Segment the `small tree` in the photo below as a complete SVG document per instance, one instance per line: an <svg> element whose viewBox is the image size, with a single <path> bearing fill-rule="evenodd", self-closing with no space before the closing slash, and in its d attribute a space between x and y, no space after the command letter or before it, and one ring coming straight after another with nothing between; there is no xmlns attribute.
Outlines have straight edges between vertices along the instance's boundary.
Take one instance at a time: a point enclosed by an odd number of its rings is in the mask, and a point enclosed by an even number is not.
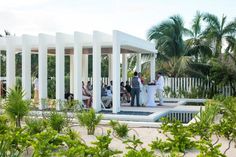
<svg viewBox="0 0 236 157"><path fill-rule="evenodd" d="M21 122L22 118L28 114L29 110L30 101L28 100L23 100L24 93L19 87L15 87L12 89L10 89L7 95L5 106L5 111L8 116L14 121L15 121L16 127L21 127Z"/></svg>
<svg viewBox="0 0 236 157"><path fill-rule="evenodd" d="M86 127L87 129L88 136L89 135L94 135L95 129L96 127L100 122L102 118L102 115L101 114L97 115L96 114L94 110L95 109L91 109L88 111L84 110L84 111L81 112L83 113L78 113L77 116L78 120L81 125Z"/></svg>

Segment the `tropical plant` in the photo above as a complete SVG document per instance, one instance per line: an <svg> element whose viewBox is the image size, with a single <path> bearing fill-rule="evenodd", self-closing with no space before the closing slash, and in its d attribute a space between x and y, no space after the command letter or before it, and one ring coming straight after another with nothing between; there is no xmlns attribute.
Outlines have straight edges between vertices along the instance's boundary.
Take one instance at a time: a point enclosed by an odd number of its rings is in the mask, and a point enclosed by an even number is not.
<svg viewBox="0 0 236 157"><path fill-rule="evenodd" d="M183 39L183 35L187 33L188 32L184 25L182 17L178 15L176 15L170 17L169 20L165 21L158 25L152 27L148 32L148 39L150 40L154 40L156 44L156 48L159 53L168 58L171 57L179 57L185 55L185 48Z"/></svg>
<svg viewBox="0 0 236 157"><path fill-rule="evenodd" d="M123 156L128 157L145 157L143 156L148 157L155 157L154 152L155 151L149 151L145 148L142 148L142 146L143 142L134 135L133 136L131 139L126 139L126 140L122 142L127 145L126 148L129 151Z"/></svg>
<svg viewBox="0 0 236 157"><path fill-rule="evenodd" d="M212 51L208 40L204 39L204 37L202 33L202 24L201 24L203 16L200 12L197 12L195 18L194 16L193 23L191 29L188 34L191 37L185 41L187 51L188 55L194 56L194 58L195 62L199 62L199 59L201 63L205 63L212 55Z"/></svg>
<svg viewBox="0 0 236 157"><path fill-rule="evenodd" d="M123 138L128 136L129 129L127 124L121 124L117 121L115 121L111 120L109 123L110 127L111 126L115 133L119 138Z"/></svg>
<svg viewBox="0 0 236 157"><path fill-rule="evenodd" d="M207 40L211 41L214 46L215 49L214 52L215 57L217 57L221 54L222 50L223 41L224 39L232 37L236 30L236 20L232 21L227 24L226 25L226 20L227 18L224 14L221 19L214 15L209 13L205 13L203 16L203 20L207 22L207 26L203 33Z"/></svg>
<svg viewBox="0 0 236 157"><path fill-rule="evenodd" d="M185 153L185 151L191 149L195 147L195 142L191 140L192 135L188 128L189 127L183 126L183 125L180 121L176 120L174 120L172 121L167 118L163 118L162 121L161 130L163 130L163 134L167 137L166 141L164 141L160 139L156 138L158 139L154 141L152 141L151 147L154 151L156 149L161 151L162 152L178 152Z"/></svg>
<svg viewBox="0 0 236 157"><path fill-rule="evenodd" d="M64 127L68 124L65 115L63 115L54 111L52 112L51 113L48 120L49 122L49 126L53 127L51 128L59 132L61 132Z"/></svg>
<svg viewBox="0 0 236 157"><path fill-rule="evenodd" d="M108 130L107 133L107 135L98 136L96 137L97 141L91 143L95 145L95 147L91 147L89 150L89 151L92 156L103 157L108 157L116 155L122 153L122 151L114 150L113 151L110 147L109 149L110 142L111 144L112 138L110 136L111 131Z"/></svg>
<svg viewBox="0 0 236 157"><path fill-rule="evenodd" d="M23 100L24 94L24 93L20 88L16 87L12 88L14 89L9 89L9 91L7 95L6 102L4 108L7 115L14 121L15 121L15 125L18 127L21 127L21 122L22 118L28 114L29 110L30 101L28 100Z"/></svg>
<svg viewBox="0 0 236 157"><path fill-rule="evenodd" d="M29 133L29 134L33 135L41 132L47 127L48 123L49 122L45 119L40 119L34 118L36 119L30 118L26 118L25 121L26 127Z"/></svg>
<svg viewBox="0 0 236 157"><path fill-rule="evenodd" d="M91 109L87 111L85 110L80 113L77 113L77 118L79 122L81 125L86 127L87 129L88 136L89 135L94 135L95 129L96 127L100 122L102 118L102 115L101 114L97 115L96 114L94 110L95 109Z"/></svg>

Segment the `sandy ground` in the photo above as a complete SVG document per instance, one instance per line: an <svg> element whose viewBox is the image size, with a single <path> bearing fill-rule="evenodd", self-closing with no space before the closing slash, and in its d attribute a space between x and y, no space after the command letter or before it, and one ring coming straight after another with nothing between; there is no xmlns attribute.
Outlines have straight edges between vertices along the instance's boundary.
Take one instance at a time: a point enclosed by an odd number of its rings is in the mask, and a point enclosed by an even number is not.
<svg viewBox="0 0 236 157"><path fill-rule="evenodd" d="M143 143L142 147L149 149L151 148L148 146L151 142L152 141L156 139L156 137L160 138L165 139L165 136L163 134L159 133L158 128L137 127L133 126L132 127L128 127L132 129L131 130L129 133L129 137L132 137L135 133L135 136L138 132L138 138L140 138ZM79 132L82 138L86 141L86 143L90 145L92 141L96 141L96 135L101 135L102 133L106 133L107 130L112 128L105 125L99 125L95 132L95 136L91 135L87 135L87 133L86 129L80 126L75 126L72 128ZM111 148L114 149L123 150L121 151L126 152L125 150L125 146L122 142L122 141L112 135L113 137L113 139L110 145ZM229 157L236 157L236 148L234 147L234 143L231 143L231 149L227 151L226 155ZM221 137L219 143L223 144L222 145L220 150L223 152L228 146L228 142L226 139L222 138ZM190 152L186 153L185 157L196 157L198 153L196 150L191 150ZM217 138L213 137L213 141L217 140L215 139Z"/></svg>

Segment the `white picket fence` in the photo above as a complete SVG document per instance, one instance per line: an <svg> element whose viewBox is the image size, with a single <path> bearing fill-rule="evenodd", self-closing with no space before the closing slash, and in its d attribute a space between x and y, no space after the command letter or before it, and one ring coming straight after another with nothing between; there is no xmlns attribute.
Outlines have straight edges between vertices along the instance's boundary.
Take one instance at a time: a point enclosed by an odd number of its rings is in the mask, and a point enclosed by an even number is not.
<svg viewBox="0 0 236 157"><path fill-rule="evenodd" d="M230 96L233 94L232 90L229 85L225 86L219 85L221 86L215 86L212 82L208 81L204 81L204 80L200 78L182 77L175 78L173 77L164 77L165 87L170 87L171 91L173 92L177 92L181 90L184 91L190 92L192 88L201 88L205 90L213 89L213 91L217 91L222 94L226 96ZM236 85L235 86L236 88Z"/></svg>
<svg viewBox="0 0 236 157"><path fill-rule="evenodd" d="M215 86L212 82L208 81L204 81L204 80L200 78L184 77L177 77L179 78L173 77L164 77L165 87L169 87L172 92L176 92L183 91L191 92L191 89L196 88L202 88L205 90L213 89L213 91L217 91L226 96L230 96L233 95L232 89L231 89L229 85L225 86ZM102 80L103 83L109 85L109 80L107 77L103 77ZM89 81L92 81L92 78L88 78ZM132 78L127 79L130 81L131 79ZM236 84L235 87L236 89Z"/></svg>

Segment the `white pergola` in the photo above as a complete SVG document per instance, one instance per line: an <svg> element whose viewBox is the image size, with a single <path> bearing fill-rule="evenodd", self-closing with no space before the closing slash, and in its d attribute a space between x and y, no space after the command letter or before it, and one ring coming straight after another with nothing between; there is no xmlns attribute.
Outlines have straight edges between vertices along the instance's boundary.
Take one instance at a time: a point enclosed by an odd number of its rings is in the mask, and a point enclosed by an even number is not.
<svg viewBox="0 0 236 157"><path fill-rule="evenodd" d="M101 110L101 54L107 54L109 57L109 79L113 81L113 113L118 113L120 110L120 54L122 54L122 81L127 81L127 53L132 53L137 55L137 67L136 71L141 72L141 54L146 53L153 54L150 63L150 67L151 81L155 79L155 53L157 52L154 44L122 32L115 30L110 35L94 30L92 35L79 32L74 32L74 35L70 35L61 33L56 33L56 36L53 36L45 34L40 34L37 36L23 35L19 37L17 36L9 36L0 38L0 50L6 50L6 69L7 89L14 87L15 83L15 53L22 52L22 87L25 92L24 99L31 99L31 53L38 53L38 61L39 91L39 99L42 100L47 98L47 58L48 54L55 54L56 58L56 100L64 100L65 89L64 80L65 62L64 55L70 55L70 88L75 100L82 100L82 80L87 81L88 75L88 55L93 54L93 107L97 112ZM38 108L43 109L45 106L41 100ZM60 110L61 108L58 103L55 109Z"/></svg>

